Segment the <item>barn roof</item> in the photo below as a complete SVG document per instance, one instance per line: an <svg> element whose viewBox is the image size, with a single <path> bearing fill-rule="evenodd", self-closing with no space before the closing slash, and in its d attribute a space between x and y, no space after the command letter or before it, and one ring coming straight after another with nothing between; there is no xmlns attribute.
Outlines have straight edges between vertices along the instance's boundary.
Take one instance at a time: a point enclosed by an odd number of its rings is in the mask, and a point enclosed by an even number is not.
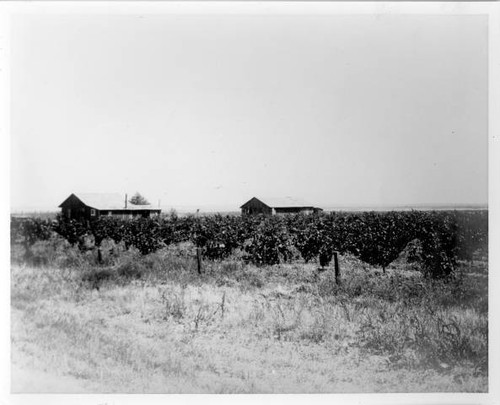
<svg viewBox="0 0 500 405"><path fill-rule="evenodd" d="M271 208L296 208L313 207L313 205L306 201L302 199L290 196L278 198L269 197L271 198L254 198Z"/></svg>
<svg viewBox="0 0 500 405"><path fill-rule="evenodd" d="M150 205L136 205L129 202L127 204L127 208L125 208L125 195L118 193L77 193L72 195L79 199L84 204L89 207L101 210L159 210L159 208L155 208Z"/></svg>

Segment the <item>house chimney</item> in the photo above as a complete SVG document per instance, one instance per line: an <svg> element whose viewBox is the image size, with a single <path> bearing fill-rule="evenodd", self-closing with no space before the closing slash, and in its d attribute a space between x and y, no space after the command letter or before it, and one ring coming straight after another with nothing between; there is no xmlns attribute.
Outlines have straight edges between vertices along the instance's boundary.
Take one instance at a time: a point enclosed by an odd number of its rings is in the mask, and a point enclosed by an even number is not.
<svg viewBox="0 0 500 405"><path fill-rule="evenodd" d="M125 194L125 208L127 208L127 203L128 197L127 199L127 194Z"/></svg>

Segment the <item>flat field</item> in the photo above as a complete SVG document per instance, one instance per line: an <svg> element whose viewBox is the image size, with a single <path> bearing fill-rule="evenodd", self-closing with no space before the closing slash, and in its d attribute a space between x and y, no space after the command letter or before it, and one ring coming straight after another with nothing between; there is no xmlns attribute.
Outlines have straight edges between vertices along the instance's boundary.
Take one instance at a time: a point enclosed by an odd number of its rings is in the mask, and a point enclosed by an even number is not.
<svg viewBox="0 0 500 405"><path fill-rule="evenodd" d="M340 256L342 285L336 285L332 268L319 273L317 263L297 263L259 267L246 264L237 257L219 262L204 261L204 274L197 275L192 246L186 245L167 248L145 256L126 251L113 258L105 256L103 266L94 266L93 252L83 253L58 241L39 242L38 251L49 256L50 265L36 267L14 262L11 269L12 392L94 393L338 393L361 392L488 392L488 299L486 262L462 263L455 279L449 282L424 279L414 264L398 259L385 273L350 256Z"/></svg>

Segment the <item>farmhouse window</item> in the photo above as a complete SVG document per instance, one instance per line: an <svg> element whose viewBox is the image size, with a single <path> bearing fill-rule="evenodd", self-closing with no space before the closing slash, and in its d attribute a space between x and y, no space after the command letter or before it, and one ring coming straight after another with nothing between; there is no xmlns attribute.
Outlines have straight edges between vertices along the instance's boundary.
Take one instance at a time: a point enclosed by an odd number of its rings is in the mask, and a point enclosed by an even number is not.
<svg viewBox="0 0 500 405"><path fill-rule="evenodd" d="M91 209L91 216L95 216L96 214L96 210L95 209Z"/></svg>

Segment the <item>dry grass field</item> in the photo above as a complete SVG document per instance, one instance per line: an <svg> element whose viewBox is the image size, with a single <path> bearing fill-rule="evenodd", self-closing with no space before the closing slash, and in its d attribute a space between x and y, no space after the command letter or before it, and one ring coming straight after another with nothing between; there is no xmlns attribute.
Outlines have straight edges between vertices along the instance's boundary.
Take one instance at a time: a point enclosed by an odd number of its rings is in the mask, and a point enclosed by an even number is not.
<svg viewBox="0 0 500 405"><path fill-rule="evenodd" d="M46 257L50 264L34 267L15 260L14 251L11 273L12 392L129 393L336 393L359 392L486 392L488 388L488 323L487 262L462 263L457 279L448 283L424 279L414 266L399 259L384 273L349 256L341 256L342 286L336 286L332 269L318 274L316 264L301 263L261 267L244 264L238 257L220 262L204 262L204 274L198 276L190 245L175 246L144 256L131 252L122 252L113 257L105 255L103 266L95 266L94 252L82 253L59 240L37 243L34 253Z"/></svg>

